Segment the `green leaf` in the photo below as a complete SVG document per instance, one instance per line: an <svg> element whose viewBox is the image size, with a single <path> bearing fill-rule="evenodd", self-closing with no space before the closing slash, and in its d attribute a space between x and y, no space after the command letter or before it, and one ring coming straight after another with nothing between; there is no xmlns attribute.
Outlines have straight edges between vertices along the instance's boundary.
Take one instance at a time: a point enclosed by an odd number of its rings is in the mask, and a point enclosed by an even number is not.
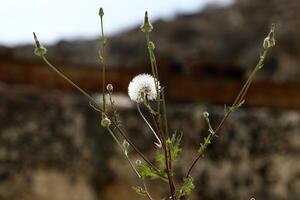
<svg viewBox="0 0 300 200"><path fill-rule="evenodd" d="M180 148L180 144L183 134L181 131L179 134L176 132L172 135L171 140L170 137L167 141L167 144L170 151L171 159L172 161L176 160L176 159L181 151L182 149Z"/></svg>
<svg viewBox="0 0 300 200"><path fill-rule="evenodd" d="M204 142L202 143L200 143L200 148L199 146L198 152L199 154L203 154L209 144L211 144L212 134L211 132L207 137L204 138Z"/></svg>
<svg viewBox="0 0 300 200"><path fill-rule="evenodd" d="M176 198L179 199L181 198L179 197L187 196L191 194L195 187L194 183L192 182L194 181L192 177L190 177L185 179L184 178L184 182L180 189L177 191L176 192Z"/></svg>
<svg viewBox="0 0 300 200"><path fill-rule="evenodd" d="M159 169L162 170L166 169L165 168L165 163L166 165L165 161L165 157L162 151L163 150L158 149L160 150L157 150L156 155L156 161L157 161L159 165Z"/></svg>
<svg viewBox="0 0 300 200"><path fill-rule="evenodd" d="M142 188L139 186L135 187L132 187L132 188L138 195L146 197L144 196L147 196L147 191L143 188Z"/></svg>
<svg viewBox="0 0 300 200"><path fill-rule="evenodd" d="M151 179L158 179L158 178L162 180L167 182L168 180L166 172L163 170L157 171L149 167L149 166L145 164L141 164L137 166L138 168L139 173L143 179L144 178L147 177Z"/></svg>

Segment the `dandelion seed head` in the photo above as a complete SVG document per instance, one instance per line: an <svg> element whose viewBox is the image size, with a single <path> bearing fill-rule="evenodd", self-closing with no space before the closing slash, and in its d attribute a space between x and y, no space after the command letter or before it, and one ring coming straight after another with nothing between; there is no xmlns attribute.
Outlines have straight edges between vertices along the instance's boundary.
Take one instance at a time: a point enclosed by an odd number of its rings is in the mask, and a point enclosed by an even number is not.
<svg viewBox="0 0 300 200"><path fill-rule="evenodd" d="M149 100L155 100L157 96L157 93L155 85L155 81L154 77L148 74L140 74L136 76L135 76L129 84L128 89L128 94L131 100L136 101L134 102L141 103L143 100L143 94Z"/></svg>

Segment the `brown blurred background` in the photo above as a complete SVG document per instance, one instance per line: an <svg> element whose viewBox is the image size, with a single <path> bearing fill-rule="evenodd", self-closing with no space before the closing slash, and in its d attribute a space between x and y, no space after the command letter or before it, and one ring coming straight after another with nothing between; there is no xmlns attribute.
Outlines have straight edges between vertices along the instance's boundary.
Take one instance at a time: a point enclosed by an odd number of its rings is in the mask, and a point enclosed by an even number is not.
<svg viewBox="0 0 300 200"><path fill-rule="evenodd" d="M184 130L183 149L180 159L175 165L178 177L184 175L193 159L199 144L207 133L207 128L201 114L207 110L211 115L211 121L215 126L224 114L224 104L229 105L234 99L251 70L255 65L262 50L262 41L267 34L272 23L276 24L276 46L270 53L249 91L244 108L232 115L225 125L220 136L208 149L205 156L198 164L192 174L195 178L196 189L191 199L245 199L300 200L300 38L300 0L237 0L228 6L211 4L197 12L178 14L174 19L153 21L154 30L151 37L155 43L161 81L166 89L171 130ZM11 200L99 200L140 199L130 187L139 183L111 137L100 127L100 116L93 111L86 100L68 84L51 72L41 60L33 55L33 45L20 45L15 47L0 46L0 163L0 199ZM137 115L135 107L127 97L127 86L132 77L139 73L150 72L148 57L143 33L136 27L113 35L108 38L107 59L109 67L107 74L108 81L114 85L115 99L120 110L120 115L129 137L136 142L140 149L153 159L154 140L146 126ZM99 39L79 40L62 40L55 44L47 46L49 59L73 80L101 101L101 71L98 57ZM155 199L166 193L167 185L154 180L154 184L150 189ZM139 157L131 152L133 160Z"/></svg>

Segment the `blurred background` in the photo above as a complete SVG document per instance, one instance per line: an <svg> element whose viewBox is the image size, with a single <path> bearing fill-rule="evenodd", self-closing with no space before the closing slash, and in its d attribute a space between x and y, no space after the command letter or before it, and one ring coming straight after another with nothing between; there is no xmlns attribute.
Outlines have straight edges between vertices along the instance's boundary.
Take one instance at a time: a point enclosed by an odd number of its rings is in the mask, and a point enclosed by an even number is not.
<svg viewBox="0 0 300 200"><path fill-rule="evenodd" d="M144 35L139 28L143 21L144 11L148 10L150 19L154 27L151 37L155 44L161 82L165 87L168 103L168 115L171 131L184 130L183 150L179 161L175 165L178 184L186 173L200 143L207 134L207 127L202 115L205 110L210 113L212 125L216 126L224 114L224 105L230 105L258 60L262 49L262 42L269 31L272 23L276 24L276 46L271 51L248 93L244 107L232 115L224 126L220 135L207 150L205 155L195 168L192 174L195 178L196 189L191 199L253 199L292 200L300 199L300 29L300 0L202 0L180 0L149 1L145 0L115 1L30 0L24 1L1 1L0 14L0 163L0 200L98 200L141 199L130 187L140 184L110 136L100 126L101 116L91 108L85 98L55 74L34 54L32 32L36 31L40 40L48 49L47 57L73 80L101 102L101 69L98 58L100 25L98 9L104 7L104 27L108 37L107 52L107 82L113 83L115 100L128 135L152 161L153 157L154 139L144 123L138 116L134 105L127 96L128 83L135 75L144 72L150 73L150 69ZM155 200L166 193L167 185L156 180L150 189ZM134 160L140 158L133 151L129 153Z"/></svg>

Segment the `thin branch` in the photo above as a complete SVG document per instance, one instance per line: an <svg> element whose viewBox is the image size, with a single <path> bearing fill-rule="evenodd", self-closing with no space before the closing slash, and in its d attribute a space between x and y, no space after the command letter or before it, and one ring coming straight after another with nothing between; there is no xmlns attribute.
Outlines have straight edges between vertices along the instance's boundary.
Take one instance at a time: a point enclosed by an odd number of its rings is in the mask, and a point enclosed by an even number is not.
<svg viewBox="0 0 300 200"><path fill-rule="evenodd" d="M159 171L156 166L155 166L146 158L144 154L140 152L136 146L132 143L126 135L124 131L120 128L114 120L111 120L112 123L122 136L133 148L136 152L136 153L140 155L145 162L150 166L157 171Z"/></svg>
<svg viewBox="0 0 300 200"><path fill-rule="evenodd" d="M209 134L210 139L214 139L213 138L212 136L217 135L220 131L223 125L226 121L232 112L234 112L236 108L237 110L240 103L244 101L244 98L254 78L256 73L263 65L265 59L267 55L269 48L266 48L261 55L257 64L253 70L252 71L247 80L244 84L242 88L238 94L229 110L227 111L217 127L214 132ZM187 173L186 178L188 178L189 177L192 170L201 157L203 156L204 152L204 151L200 153L198 153L198 154L192 163Z"/></svg>

